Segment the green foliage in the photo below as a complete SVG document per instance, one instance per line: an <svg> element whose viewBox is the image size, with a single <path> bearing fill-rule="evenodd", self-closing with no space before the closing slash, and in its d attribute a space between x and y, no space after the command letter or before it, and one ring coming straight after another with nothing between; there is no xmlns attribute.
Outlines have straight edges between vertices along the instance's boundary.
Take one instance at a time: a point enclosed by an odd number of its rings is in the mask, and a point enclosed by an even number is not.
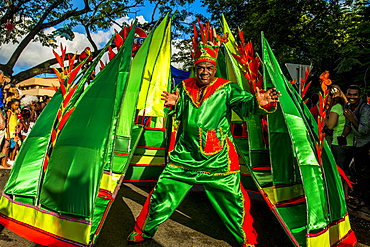
<svg viewBox="0 0 370 247"><path fill-rule="evenodd" d="M346 1L336 0L327 1L321 0L251 0L247 1L241 0L202 0L203 3L211 14L212 22L216 24L224 13L231 29L235 30L239 27L246 32L246 39L253 42L258 52L260 48L260 33L263 31L282 67L286 63L313 64L313 87L319 88L318 76L328 69L334 82L345 87L350 84L358 84L364 86L364 78L369 77L365 73L370 65L369 53L370 39L370 27L369 23L370 5L369 0Z"/></svg>
<svg viewBox="0 0 370 247"><path fill-rule="evenodd" d="M14 83L27 79L41 73L51 72L49 66L57 62L52 59L36 66L26 71L13 75L13 68L24 50L30 42L40 42L43 46L56 47L55 43L49 42L55 36L51 33L47 34L43 31L51 27L59 28L66 24L72 28L78 25L82 25L85 29L87 37L91 44L93 51L97 52L98 48L91 36L90 33L100 29L108 29L115 20L125 16L129 13L133 13L137 12L148 2L155 5L152 15L152 20L144 27L148 32L155 25L157 16L164 16L164 12L175 12L175 10L179 10L174 22L177 36L190 30L190 25L181 25L186 23L187 17L193 14L186 10L186 5L194 2L194 0L148 0L144 2L144 0L82 0L78 1L66 0L22 0L12 1L6 0L0 2L0 24L4 24L8 21L16 25L7 36L5 28L0 28L0 46L4 44L11 43L19 44L16 49L9 59L6 64L0 64L0 69L4 71L6 75L11 76Z"/></svg>

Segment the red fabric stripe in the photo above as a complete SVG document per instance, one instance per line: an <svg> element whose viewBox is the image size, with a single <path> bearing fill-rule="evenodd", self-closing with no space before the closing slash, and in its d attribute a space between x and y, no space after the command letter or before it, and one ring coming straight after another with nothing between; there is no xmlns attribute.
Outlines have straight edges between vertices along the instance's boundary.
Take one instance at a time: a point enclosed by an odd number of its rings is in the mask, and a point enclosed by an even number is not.
<svg viewBox="0 0 370 247"><path fill-rule="evenodd" d="M169 152L173 150L175 146L176 141L176 137L177 131L172 131L171 134L170 142L168 150Z"/></svg>
<svg viewBox="0 0 370 247"><path fill-rule="evenodd" d="M129 154L122 153L114 152L115 155L118 155L129 156Z"/></svg>
<svg viewBox="0 0 370 247"><path fill-rule="evenodd" d="M136 220L134 228L134 231L140 234L144 233L143 232L143 230L142 230L148 217L149 211L150 200L154 189L153 189L148 196L140 213Z"/></svg>
<svg viewBox="0 0 370 247"><path fill-rule="evenodd" d="M357 241L357 239L353 230L350 230L348 234L343 238L338 242L340 243L335 244L335 246L340 247L351 247L356 245Z"/></svg>
<svg viewBox="0 0 370 247"><path fill-rule="evenodd" d="M124 179L123 182L156 182L159 180L140 180L128 179Z"/></svg>
<svg viewBox="0 0 370 247"><path fill-rule="evenodd" d="M15 220L11 220L4 218L1 214L0 219L0 223L11 231L22 237L27 239L38 244L50 247L71 247L82 246L88 246L83 244L78 243L68 240L68 242L63 241L61 237L55 235L30 226L24 225L20 222L16 222Z"/></svg>
<svg viewBox="0 0 370 247"><path fill-rule="evenodd" d="M144 129L148 130L152 130L165 131L166 129L165 128L161 128L147 127L145 125Z"/></svg>
<svg viewBox="0 0 370 247"><path fill-rule="evenodd" d="M246 244L254 245L257 244L257 234L253 226L253 222L254 222L253 218L250 213L250 200L248 195L241 182L240 184L241 190L243 194L244 200L244 206L245 214L243 223L242 228L244 231L246 235L247 240Z"/></svg>
<svg viewBox="0 0 370 247"><path fill-rule="evenodd" d="M302 197L294 199L291 201L285 201L276 203L276 207L289 206L293 205L294 204L304 203L306 201L305 197L302 196Z"/></svg>
<svg viewBox="0 0 370 247"><path fill-rule="evenodd" d="M166 165L164 164L141 164L131 163L128 165L132 166L136 166L151 167L155 166L159 167L163 167Z"/></svg>
<svg viewBox="0 0 370 247"><path fill-rule="evenodd" d="M271 169L271 167L255 167L253 168L252 169L252 170L257 171L270 171Z"/></svg>
<svg viewBox="0 0 370 247"><path fill-rule="evenodd" d="M228 154L230 162L230 171L235 171L240 169L239 160L239 158L234 146L234 145L227 136L226 138L229 149L228 147Z"/></svg>
<svg viewBox="0 0 370 247"><path fill-rule="evenodd" d="M112 197L112 193L110 191L102 189L99 189L98 196L102 198L104 198L111 199Z"/></svg>
<svg viewBox="0 0 370 247"><path fill-rule="evenodd" d="M105 210L101 220L100 221L99 225L95 233L94 234L94 235L98 236L100 232L105 221L107 216L112 204L114 201L113 197L109 202Z"/></svg>

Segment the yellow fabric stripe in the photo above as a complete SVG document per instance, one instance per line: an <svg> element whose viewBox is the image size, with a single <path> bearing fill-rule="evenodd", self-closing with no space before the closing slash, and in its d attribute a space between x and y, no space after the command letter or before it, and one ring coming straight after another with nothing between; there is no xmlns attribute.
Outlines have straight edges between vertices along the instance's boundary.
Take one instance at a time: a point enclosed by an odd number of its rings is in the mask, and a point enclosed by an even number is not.
<svg viewBox="0 0 370 247"><path fill-rule="evenodd" d="M101 183L100 185L100 189L103 189L111 192L112 193L113 193L116 187L119 182L121 175L122 174L106 174L104 173L102 177Z"/></svg>
<svg viewBox="0 0 370 247"><path fill-rule="evenodd" d="M264 191L268 196L272 204L276 204L278 202L289 200L296 198L302 195L303 195L303 189L301 184L296 184L298 185L294 185L287 187L281 187L277 188L269 187L263 188Z"/></svg>
<svg viewBox="0 0 370 247"><path fill-rule="evenodd" d="M306 238L307 240L307 246L310 247L318 247L316 246L324 247L328 247L332 246L340 240L347 234L348 234L351 229L348 215L346 215L343 221L335 225L330 226L330 228L324 233L318 236L314 237L310 237Z"/></svg>
<svg viewBox="0 0 370 247"><path fill-rule="evenodd" d="M130 163L137 164L154 164L161 165L165 164L165 157L147 156L138 156L134 155L132 158Z"/></svg>
<svg viewBox="0 0 370 247"><path fill-rule="evenodd" d="M84 244L88 244L91 229L91 225L79 222L74 222L59 218L54 215L47 214L39 211L33 208L28 207L21 205L16 204L11 201L5 197L0 197L0 213L1 213L11 218L42 230L69 240Z"/></svg>

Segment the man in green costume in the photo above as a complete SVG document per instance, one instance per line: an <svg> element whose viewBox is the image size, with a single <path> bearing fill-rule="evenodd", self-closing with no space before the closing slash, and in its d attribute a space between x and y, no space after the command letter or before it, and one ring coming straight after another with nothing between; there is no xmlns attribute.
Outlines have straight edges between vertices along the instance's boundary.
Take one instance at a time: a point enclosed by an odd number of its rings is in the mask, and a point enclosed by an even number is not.
<svg viewBox="0 0 370 247"><path fill-rule="evenodd" d="M237 154L230 129L232 109L245 120L252 114L266 114L274 111L280 95L275 89L264 91L257 89L256 97L241 89L238 84L224 79L215 77L218 51L222 38L208 35L206 41L204 35L201 42L195 45L195 53L193 53L196 76L183 81L177 87L175 93L163 92L162 96L169 115L173 115L180 123L175 147L169 156L169 162L160 176L157 184L149 195L137 220L133 231L128 238L128 241L139 242L152 237L160 224L169 218L183 200L194 184L201 184L215 209L226 226L242 246L255 246L257 235L252 225L253 219L249 212L250 205L248 196L240 181L240 167ZM207 25L205 30L200 32L215 32Z"/></svg>

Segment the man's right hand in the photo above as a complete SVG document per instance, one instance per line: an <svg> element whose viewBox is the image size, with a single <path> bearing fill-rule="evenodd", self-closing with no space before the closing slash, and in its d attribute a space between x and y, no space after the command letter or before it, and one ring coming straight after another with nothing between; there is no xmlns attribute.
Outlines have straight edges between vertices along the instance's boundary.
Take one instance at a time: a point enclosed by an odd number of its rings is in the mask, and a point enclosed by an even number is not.
<svg viewBox="0 0 370 247"><path fill-rule="evenodd" d="M167 106L172 107L170 106L175 106L177 101L179 97L179 93L177 88L175 93L170 93L166 91L163 91L162 95L161 93L162 98L161 99L165 101L164 105Z"/></svg>

